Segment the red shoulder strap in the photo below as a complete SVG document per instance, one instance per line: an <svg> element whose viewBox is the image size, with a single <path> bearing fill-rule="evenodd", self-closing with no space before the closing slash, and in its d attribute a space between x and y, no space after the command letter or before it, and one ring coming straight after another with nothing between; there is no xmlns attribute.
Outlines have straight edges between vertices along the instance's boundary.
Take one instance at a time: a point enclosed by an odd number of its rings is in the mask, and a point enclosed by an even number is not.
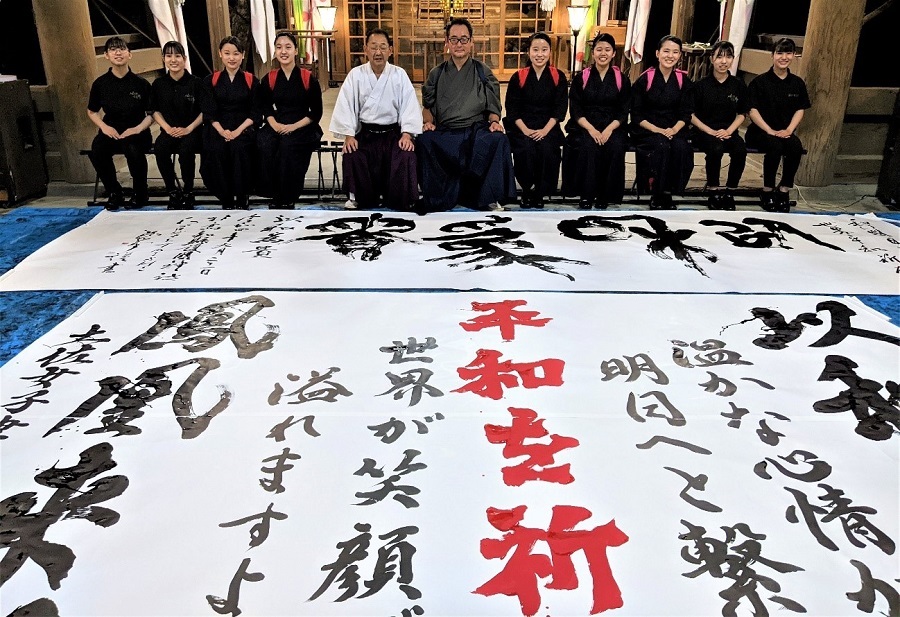
<svg viewBox="0 0 900 617"><path fill-rule="evenodd" d="M555 86L559 85L559 72L557 68L553 66L549 66L550 73Z"/></svg>
<svg viewBox="0 0 900 617"><path fill-rule="evenodd" d="M249 89L253 90L252 89L253 79L253 75L249 72L245 71L243 72L245 80L245 81Z"/></svg>
<svg viewBox="0 0 900 617"><path fill-rule="evenodd" d="M212 75L212 86L215 88L220 77L222 71L218 70L219 71L215 71Z"/></svg>
<svg viewBox="0 0 900 617"><path fill-rule="evenodd" d="M622 77L621 70L616 65L612 67L614 74L617 90L621 92L622 86Z"/></svg>
<svg viewBox="0 0 900 617"><path fill-rule="evenodd" d="M310 80L312 73L307 69L300 67L299 69L302 83L305 91L309 89ZM270 89L274 90L276 80L279 69L273 69L268 75L268 81ZM250 83L248 75L248 84Z"/></svg>
<svg viewBox="0 0 900 617"><path fill-rule="evenodd" d="M524 87L526 80L528 75L529 67L524 67L517 71L518 82L520 88Z"/></svg>

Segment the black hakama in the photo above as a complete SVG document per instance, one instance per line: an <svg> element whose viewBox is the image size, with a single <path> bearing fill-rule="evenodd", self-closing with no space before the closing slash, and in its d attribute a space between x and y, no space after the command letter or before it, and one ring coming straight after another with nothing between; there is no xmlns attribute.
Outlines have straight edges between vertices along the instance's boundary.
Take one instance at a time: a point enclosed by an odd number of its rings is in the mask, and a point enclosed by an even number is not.
<svg viewBox="0 0 900 617"><path fill-rule="evenodd" d="M454 129L437 128L433 131L426 131L416 139L416 147L423 197L427 209L431 211L449 211L457 205L484 210L491 204L513 203L516 198L515 180L511 162L511 152L508 138L502 131L491 132L487 122L482 121L466 128Z"/></svg>
<svg viewBox="0 0 900 617"><path fill-rule="evenodd" d="M539 79L533 69L528 70L524 85L520 84L519 73L514 74L509 82L506 95L506 115L504 122L513 157L515 177L524 193L523 204L528 205L529 201L556 194L558 188L562 146L564 141L564 135L560 126L567 112L567 79L561 71L556 70L557 82L554 82L550 67L545 67ZM542 140L537 141L526 136L515 123L520 119L531 130L543 129L552 117L558 121Z"/></svg>
<svg viewBox="0 0 900 617"><path fill-rule="evenodd" d="M206 77L207 94L203 99L204 129L200 174L206 187L216 196L225 208L231 208L237 200L246 206L246 198L255 192L256 134L261 116L255 105L255 96L259 83L254 76L248 85L244 71L239 71L232 82L226 71L219 74L216 85L212 86L212 76ZM211 124L218 121L224 130L235 130L249 118L253 123L236 138L227 142Z"/></svg>
<svg viewBox="0 0 900 617"><path fill-rule="evenodd" d="M610 68L602 80L598 71L592 66L589 71L587 83L584 83L584 72L574 75L569 97L570 119L566 126L567 136L563 156L563 194L570 196L579 196L582 201L599 205L617 204L623 200L625 185L625 155L628 145L626 130L631 87L627 75L621 74L621 85L617 84L614 69ZM614 120L620 123L605 144L598 145L578 122L583 117L596 129L603 132Z"/></svg>
<svg viewBox="0 0 900 617"><path fill-rule="evenodd" d="M271 117L283 124L295 123L306 117L310 118L312 123L285 135L279 134L266 122L258 133L257 142L259 155L258 186L260 195L272 198L274 206L291 206L303 191L305 178L312 154L320 145L323 133L319 125L322 115L322 94L318 81L310 75L308 89L303 86L300 67L295 67L288 80L282 69L278 69L274 89L269 88L269 75L264 76L259 89L260 107L265 118Z"/></svg>
<svg viewBox="0 0 900 617"><path fill-rule="evenodd" d="M411 211L418 198L418 189L417 164L415 151L404 151L398 145L401 135L399 124L391 128L368 127L364 125L357 137L358 147L355 152L342 154L342 163L344 188L348 193L352 193L362 209L376 208L380 205L394 210ZM383 204L376 203L379 196L383 196Z"/></svg>
<svg viewBox="0 0 900 617"><path fill-rule="evenodd" d="M688 129L692 113L691 80L684 74L680 86L674 70L666 81L660 70L655 69L649 89L647 83L648 73L641 74L632 89L631 124L630 129L636 152L639 182L643 183L645 179L651 195L682 193L690 178L694 164L694 153L688 139ZM685 123L684 127L670 139L658 133L652 133L639 125L643 119L661 129L672 128L679 120Z"/></svg>

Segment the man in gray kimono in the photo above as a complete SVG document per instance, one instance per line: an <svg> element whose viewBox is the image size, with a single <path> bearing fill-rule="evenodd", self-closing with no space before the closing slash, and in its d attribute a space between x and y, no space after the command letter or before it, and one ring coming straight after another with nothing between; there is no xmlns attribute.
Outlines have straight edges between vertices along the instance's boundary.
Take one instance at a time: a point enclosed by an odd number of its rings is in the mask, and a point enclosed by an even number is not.
<svg viewBox="0 0 900 617"><path fill-rule="evenodd" d="M431 71L422 89L424 130L415 143L423 198L419 212L446 211L457 205L483 210L502 210L502 204L514 202L516 198L515 182L509 143L500 120L501 109L499 83L489 67L471 56L474 47L472 25L466 18L454 18L445 28L446 42L452 56Z"/></svg>

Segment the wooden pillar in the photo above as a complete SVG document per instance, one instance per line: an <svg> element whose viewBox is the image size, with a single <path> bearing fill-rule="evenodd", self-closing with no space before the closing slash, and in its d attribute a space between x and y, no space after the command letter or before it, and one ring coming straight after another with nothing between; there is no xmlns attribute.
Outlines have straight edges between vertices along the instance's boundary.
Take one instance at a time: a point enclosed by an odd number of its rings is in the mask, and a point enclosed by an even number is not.
<svg viewBox="0 0 900 617"><path fill-rule="evenodd" d="M96 56L94 46L87 0L33 0L33 8L44 68L53 104L54 119L60 143L61 166L65 180L72 183L92 182L96 176L88 158L79 155L79 149L89 148L97 129L87 116L87 103L91 85L96 76Z"/></svg>
<svg viewBox="0 0 900 617"><path fill-rule="evenodd" d="M696 4L696 0L674 0L671 24L670 29L670 33L675 35L682 39L685 43L691 42L693 26L693 18Z"/></svg>
<svg viewBox="0 0 900 617"><path fill-rule="evenodd" d="M798 133L808 153L804 158L797 176L798 184L808 186L824 186L832 183L841 132L849 94L853 60L855 58L867 0L812 0L805 35L802 70L797 72L806 82L812 106L806 113Z"/></svg>
<svg viewBox="0 0 900 617"><path fill-rule="evenodd" d="M206 0L209 32L210 36L211 56L213 59L213 70L221 70L224 68L219 60L218 49L219 42L224 38L231 35L230 14L227 0Z"/></svg>

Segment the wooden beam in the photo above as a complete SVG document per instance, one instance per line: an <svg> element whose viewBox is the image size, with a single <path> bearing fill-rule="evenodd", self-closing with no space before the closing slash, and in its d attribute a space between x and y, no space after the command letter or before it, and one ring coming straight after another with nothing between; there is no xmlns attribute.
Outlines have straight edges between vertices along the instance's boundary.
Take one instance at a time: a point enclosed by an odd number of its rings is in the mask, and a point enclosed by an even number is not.
<svg viewBox="0 0 900 617"><path fill-rule="evenodd" d="M799 73L805 80L813 107L807 111L798 133L809 154L804 157L797 178L798 184L808 186L825 186L833 182L841 129L847 107L852 69L852 60L856 55L865 9L866 0L812 0L805 34L803 71Z"/></svg>
<svg viewBox="0 0 900 617"><path fill-rule="evenodd" d="M93 168L88 160L79 154L80 149L89 147L97 129L87 116L87 103L91 85L96 76L95 52L87 0L33 0L32 4L44 68L53 104L53 110L57 131L60 136L61 165L66 182L79 183L93 182L95 176ZM61 27L66 35L61 39Z"/></svg>
<svg viewBox="0 0 900 617"><path fill-rule="evenodd" d="M693 18L696 6L696 0L674 0L672 12L672 16L670 32L680 38L686 43L692 41L693 31Z"/></svg>
<svg viewBox="0 0 900 617"><path fill-rule="evenodd" d="M219 42L224 38L231 35L230 13L227 0L206 0L209 31L210 36L211 56L213 59L213 70L220 70L224 69L219 58L218 51Z"/></svg>
<svg viewBox="0 0 900 617"><path fill-rule="evenodd" d="M846 115L872 115L891 116L899 92L897 87L850 87Z"/></svg>

